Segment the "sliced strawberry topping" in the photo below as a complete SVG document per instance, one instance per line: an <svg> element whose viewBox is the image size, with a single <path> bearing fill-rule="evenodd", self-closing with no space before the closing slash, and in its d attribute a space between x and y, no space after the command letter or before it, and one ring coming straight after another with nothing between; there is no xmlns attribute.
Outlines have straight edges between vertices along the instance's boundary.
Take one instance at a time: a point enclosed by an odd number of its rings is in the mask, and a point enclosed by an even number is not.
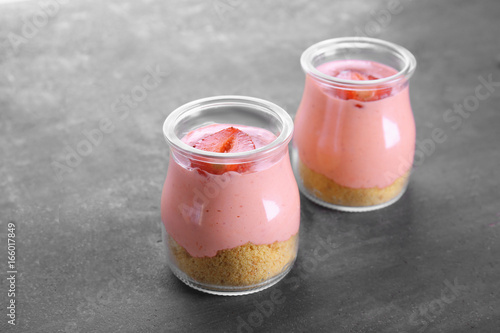
<svg viewBox="0 0 500 333"><path fill-rule="evenodd" d="M209 135L195 143L193 147L201 150L220 153L243 152L255 149L255 145L250 136L244 132L234 127L229 127L213 134ZM222 174L228 171L233 171L242 172L248 169L248 166L243 164L226 165L220 164L214 164L198 161L192 161L192 167L198 168L213 174Z"/></svg>
<svg viewBox="0 0 500 333"><path fill-rule="evenodd" d="M249 135L238 129L233 127L229 127L206 137L198 141L193 147L202 150L221 153L242 152L255 149L255 145Z"/></svg>
<svg viewBox="0 0 500 333"><path fill-rule="evenodd" d="M347 100L352 99L360 101L373 101L381 99L386 97L390 95L392 88L377 88L373 90L339 90L338 97L342 98ZM344 70L333 76L341 79L361 81L372 80L376 80L380 78L378 78L372 75L368 75L364 73L354 70Z"/></svg>

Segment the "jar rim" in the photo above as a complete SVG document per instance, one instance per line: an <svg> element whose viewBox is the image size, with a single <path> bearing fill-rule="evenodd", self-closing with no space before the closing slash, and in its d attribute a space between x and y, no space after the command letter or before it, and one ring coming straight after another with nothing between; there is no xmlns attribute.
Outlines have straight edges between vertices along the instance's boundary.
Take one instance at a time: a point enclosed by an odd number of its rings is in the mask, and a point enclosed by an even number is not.
<svg viewBox="0 0 500 333"><path fill-rule="evenodd" d="M403 47L394 43L374 38L364 37L342 37L325 40L312 45L303 52L300 61L304 71L315 78L328 84L336 84L361 87L383 84L390 84L404 79L408 80L413 74L417 64L414 56L410 51ZM396 55L403 61L404 65L396 74L379 79L362 81L363 80L351 80L334 77L326 74L318 70L313 64L313 60L321 53L343 45L347 46L350 45L357 47L367 47L369 46L382 48ZM345 59L348 60L355 60L353 59Z"/></svg>
<svg viewBox="0 0 500 333"><path fill-rule="evenodd" d="M271 102L261 99L247 96L229 95L207 97L189 102L179 107L169 114L163 123L163 133L166 140L169 145L178 149L178 150L202 157L227 160L230 159L254 158L258 155L266 155L279 149L284 145L288 145L292 137L294 127L292 118L283 108ZM220 153L201 150L193 147L185 143L181 139L175 132L175 128L179 121L194 113L198 112L204 109L217 108L222 106L235 106L251 108L255 110L259 110L275 117L282 125L281 131L275 140L266 145L250 151L231 153Z"/></svg>

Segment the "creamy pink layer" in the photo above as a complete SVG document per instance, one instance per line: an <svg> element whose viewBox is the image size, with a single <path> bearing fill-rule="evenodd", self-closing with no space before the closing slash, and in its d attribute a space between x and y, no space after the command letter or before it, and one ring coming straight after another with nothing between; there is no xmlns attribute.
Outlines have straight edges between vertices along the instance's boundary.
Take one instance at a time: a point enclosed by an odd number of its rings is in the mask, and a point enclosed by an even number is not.
<svg viewBox="0 0 500 333"><path fill-rule="evenodd" d="M300 206L298 190L293 175L286 146L281 157L258 171L245 173L227 172L221 175L203 174L171 155L166 181L162 196L161 209L162 220L165 225L167 233L171 236L194 257L213 256L220 250L233 248L250 242L258 245L287 240L298 232L300 216ZM183 141L192 145L200 139L230 126L236 127L250 135L257 148L267 144L276 138L273 134L263 129L237 125L218 124L198 129L184 136Z"/></svg>
<svg viewBox="0 0 500 333"><path fill-rule="evenodd" d="M339 184L353 188L384 188L406 173L412 166L415 146L415 126L409 98L409 91L407 85L393 87L392 95L379 100L363 102L353 99L345 100L338 97L332 87L328 87L307 75L303 98L295 119L294 144L298 150L301 161L314 171L324 175ZM397 74L394 69L375 62L355 60L347 61L331 61L316 68L326 74L331 75L347 69L358 71L381 78Z"/></svg>

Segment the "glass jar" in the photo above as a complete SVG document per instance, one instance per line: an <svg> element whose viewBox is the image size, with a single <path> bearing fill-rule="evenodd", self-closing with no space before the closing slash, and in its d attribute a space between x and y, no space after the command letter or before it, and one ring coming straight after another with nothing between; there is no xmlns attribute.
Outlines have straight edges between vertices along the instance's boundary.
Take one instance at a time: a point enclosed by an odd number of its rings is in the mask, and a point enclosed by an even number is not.
<svg viewBox="0 0 500 333"><path fill-rule="evenodd" d="M296 116L292 158L294 170L301 190L308 198L323 206L344 211L368 211L385 207L397 201L406 190L413 161L415 146L415 125L409 97L409 79L414 72L416 65L415 57L406 49L393 43L371 38L350 37L327 40L313 45L302 54L301 65L306 75L303 97Z"/></svg>
<svg viewBox="0 0 500 333"><path fill-rule="evenodd" d="M242 295L262 290L276 283L288 273L294 262L297 254L300 211L299 193L289 159L288 147L293 131L293 121L286 111L274 104L260 99L238 96L219 96L194 101L178 108L168 116L163 126L163 132L170 149L170 160L161 200L161 215L164 226L163 237L171 270L182 281L193 288L209 293L221 295ZM209 134L230 126L248 133L255 144L255 149L249 151L224 153L207 151L195 148L193 142L199 142Z"/></svg>

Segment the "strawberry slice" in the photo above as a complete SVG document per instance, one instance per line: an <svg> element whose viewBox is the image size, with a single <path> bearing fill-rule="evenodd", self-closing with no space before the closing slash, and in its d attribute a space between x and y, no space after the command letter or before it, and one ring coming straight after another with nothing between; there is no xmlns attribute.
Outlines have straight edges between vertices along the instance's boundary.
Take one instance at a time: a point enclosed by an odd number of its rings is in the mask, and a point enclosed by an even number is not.
<svg viewBox="0 0 500 333"><path fill-rule="evenodd" d="M195 143L193 147L201 150L219 153L225 153L249 151L255 149L255 145L249 135L238 129L233 127L229 127L213 134L209 135ZM249 168L248 164L230 164L232 165L215 164L198 161L192 161L192 167L205 171L212 174L222 174L228 171L244 172Z"/></svg>
<svg viewBox="0 0 500 333"><path fill-rule="evenodd" d="M357 91L351 90L338 90L337 96L341 98L347 100L352 99L360 101L375 101L389 96L392 90L391 88L379 88L372 90L361 90ZM378 78L372 75L368 75L364 73L354 70L344 70L334 76L341 79L360 81L372 80L376 80L380 78Z"/></svg>
<svg viewBox="0 0 500 333"><path fill-rule="evenodd" d="M247 151L255 149L255 145L249 135L239 129L232 127L227 128L207 136L196 143L193 147L202 150L220 153L241 152Z"/></svg>

